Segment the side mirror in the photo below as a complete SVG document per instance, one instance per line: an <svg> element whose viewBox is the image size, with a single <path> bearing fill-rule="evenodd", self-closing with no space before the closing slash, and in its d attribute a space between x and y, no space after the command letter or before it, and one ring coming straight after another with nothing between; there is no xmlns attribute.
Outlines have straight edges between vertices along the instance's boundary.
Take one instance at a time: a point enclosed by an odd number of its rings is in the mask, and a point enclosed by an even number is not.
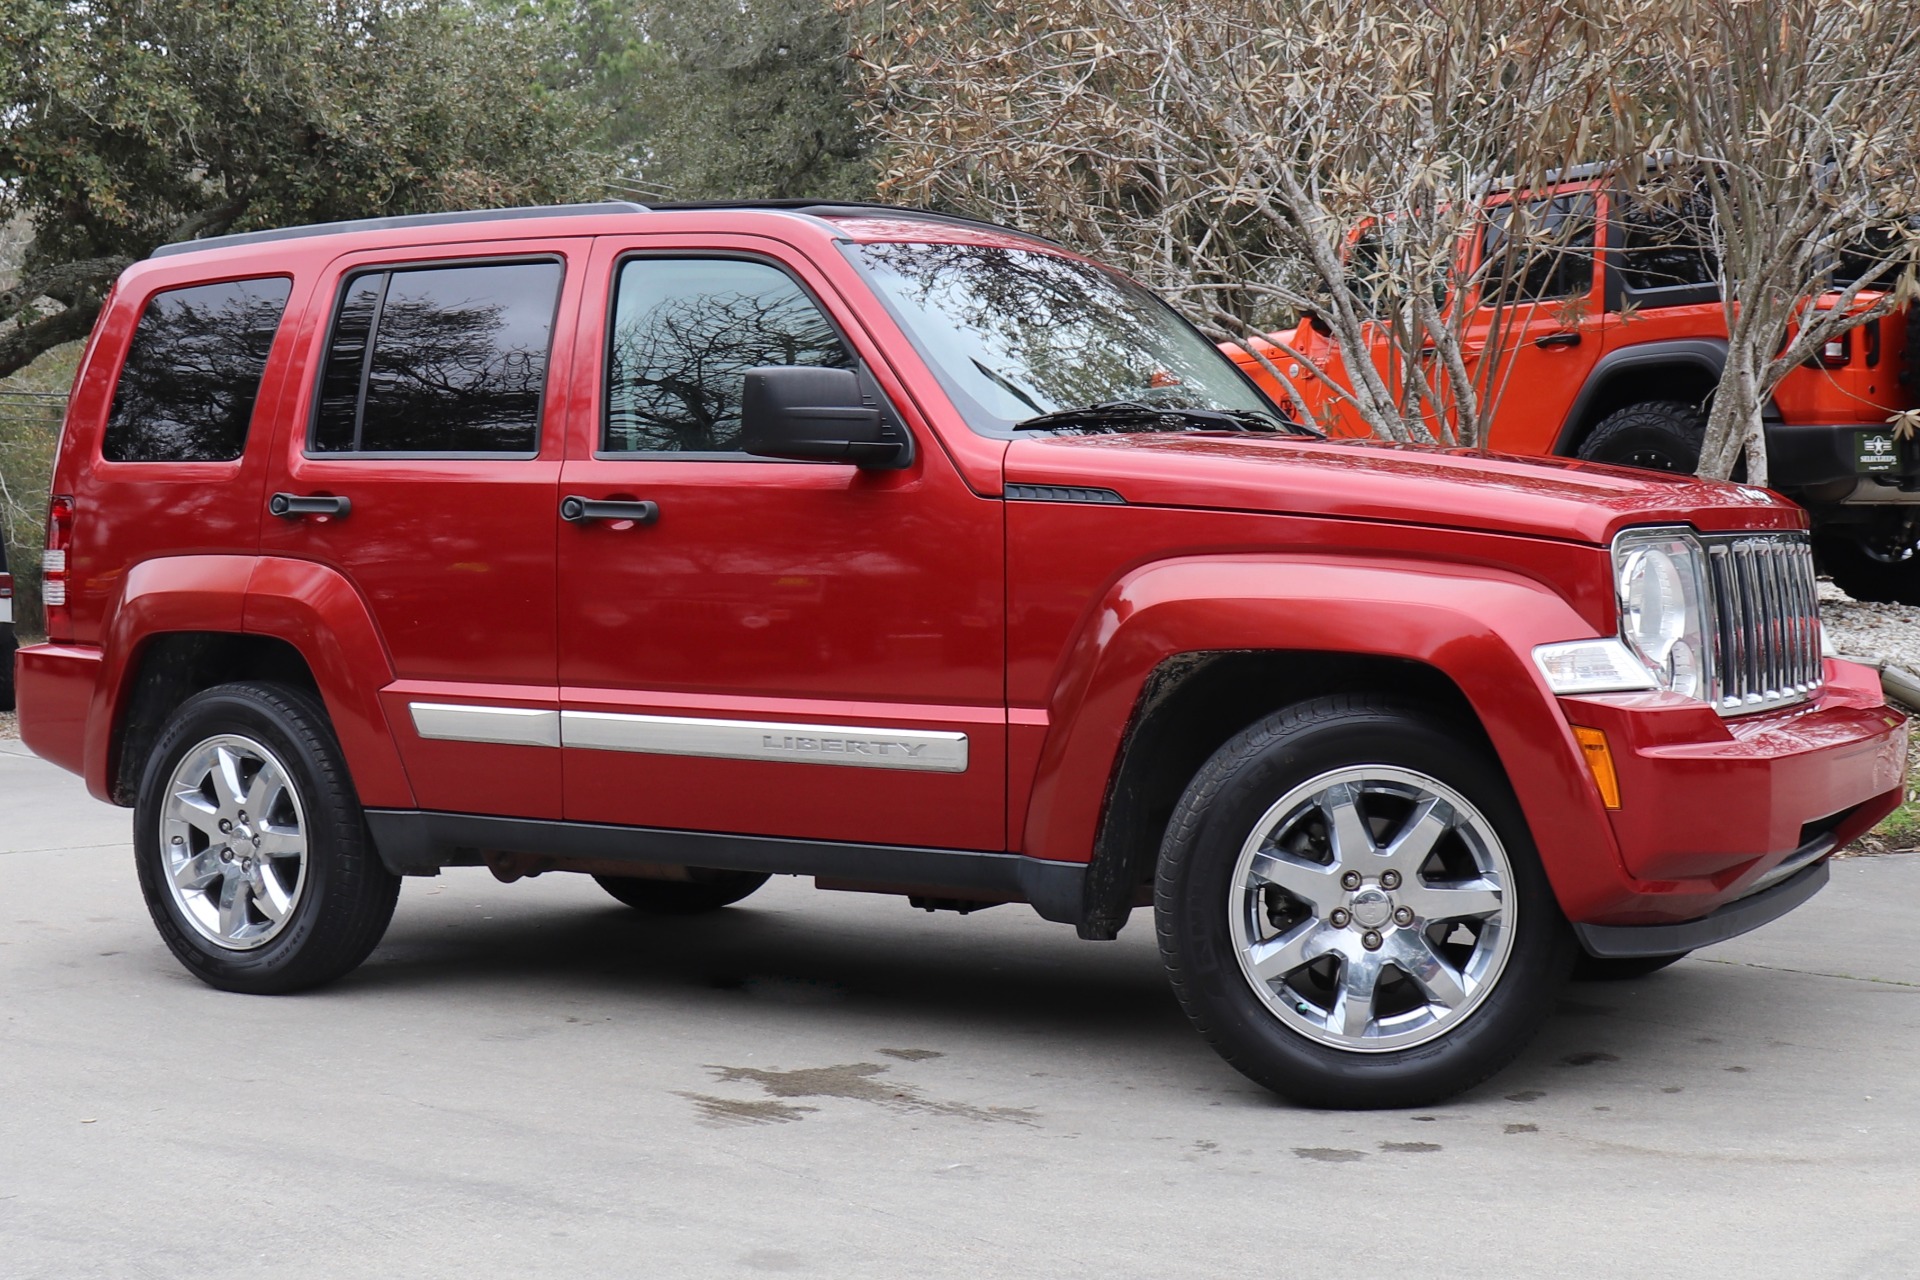
<svg viewBox="0 0 1920 1280"><path fill-rule="evenodd" d="M859 375L855 370L800 366L772 366L746 370L741 413L741 448L749 454L775 458L850 462L863 467L892 468L905 466L911 457L907 442L885 422L880 411L863 392Z"/></svg>

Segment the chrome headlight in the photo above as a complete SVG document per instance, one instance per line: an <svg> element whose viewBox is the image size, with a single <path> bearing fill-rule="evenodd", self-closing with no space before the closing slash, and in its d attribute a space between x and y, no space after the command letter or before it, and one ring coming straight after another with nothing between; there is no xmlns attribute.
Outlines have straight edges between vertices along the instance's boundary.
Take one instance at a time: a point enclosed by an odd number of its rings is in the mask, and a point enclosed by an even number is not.
<svg viewBox="0 0 1920 1280"><path fill-rule="evenodd" d="M1619 636L1536 646L1533 656L1554 693L1571 695L1657 689L1704 700L1709 694L1707 583L1704 551L1692 531L1682 528L1632 529L1617 536L1612 547L1613 575L1619 611Z"/></svg>
<svg viewBox="0 0 1920 1280"><path fill-rule="evenodd" d="M1685 529L1648 529L1623 532L1613 543L1614 574L1620 613L1620 639L1647 670L1657 687L1689 697L1706 698L1708 659L1705 556L1698 540Z"/></svg>

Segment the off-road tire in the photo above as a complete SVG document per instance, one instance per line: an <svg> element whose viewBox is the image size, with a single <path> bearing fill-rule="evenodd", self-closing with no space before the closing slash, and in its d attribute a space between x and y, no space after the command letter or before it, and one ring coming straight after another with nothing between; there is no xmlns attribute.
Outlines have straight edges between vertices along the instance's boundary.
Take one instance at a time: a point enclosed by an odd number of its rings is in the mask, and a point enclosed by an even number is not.
<svg viewBox="0 0 1920 1280"><path fill-rule="evenodd" d="M1599 422L1578 449L1580 459L1625 466L1690 474L1697 471L1705 433L1706 415L1698 405L1668 401L1650 401L1621 408Z"/></svg>
<svg viewBox="0 0 1920 1280"><path fill-rule="evenodd" d="M189 697L170 717L148 758L134 812L134 846L138 876L153 921L170 950L188 971L216 988L252 994L282 994L317 987L349 973L369 955L385 933L396 904L401 879L385 868L370 841L360 804L324 708L308 693L274 683L231 683ZM161 832L170 781L189 753L216 739L236 735L263 745L276 756L303 810L306 845L305 879L278 934L253 950L230 950L207 939L191 924L170 886Z"/></svg>
<svg viewBox="0 0 1920 1280"><path fill-rule="evenodd" d="M1665 969L1692 953L1684 952L1663 956L1623 958L1600 958L1581 952L1576 958L1572 974L1573 981L1581 982L1627 981L1647 976Z"/></svg>
<svg viewBox="0 0 1920 1280"><path fill-rule="evenodd" d="M764 873L692 868L690 880L680 881L596 875L592 878L617 900L641 912L656 915L695 915L715 911L742 900L763 886L770 877Z"/></svg>
<svg viewBox="0 0 1920 1280"><path fill-rule="evenodd" d="M1377 694L1320 697L1276 712L1231 739L1201 768L1183 795L1164 837L1155 881L1155 919L1160 948L1175 994L1199 1031L1228 1062L1252 1080L1297 1103L1322 1108L1410 1107L1434 1102L1480 1084L1517 1056L1545 1020L1570 969L1575 942L1543 873L1530 834L1503 773L1484 748L1433 716ZM1369 1052L1332 1047L1288 1026L1268 1005L1243 970L1232 938L1236 864L1254 828L1288 792L1346 766L1416 771L1450 788L1480 812L1504 849L1514 881L1505 887L1514 936L1506 960L1483 997L1437 1038L1405 1049Z"/></svg>

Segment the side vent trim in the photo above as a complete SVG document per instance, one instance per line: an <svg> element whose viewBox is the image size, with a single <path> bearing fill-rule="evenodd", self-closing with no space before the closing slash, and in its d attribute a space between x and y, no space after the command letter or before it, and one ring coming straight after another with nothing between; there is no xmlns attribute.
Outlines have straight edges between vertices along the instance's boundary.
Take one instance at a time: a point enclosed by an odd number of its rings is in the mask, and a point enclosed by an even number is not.
<svg viewBox="0 0 1920 1280"><path fill-rule="evenodd" d="M1125 505L1128 501L1118 492L1106 488L1013 484L1005 486L1004 497L1010 501L1021 501Z"/></svg>

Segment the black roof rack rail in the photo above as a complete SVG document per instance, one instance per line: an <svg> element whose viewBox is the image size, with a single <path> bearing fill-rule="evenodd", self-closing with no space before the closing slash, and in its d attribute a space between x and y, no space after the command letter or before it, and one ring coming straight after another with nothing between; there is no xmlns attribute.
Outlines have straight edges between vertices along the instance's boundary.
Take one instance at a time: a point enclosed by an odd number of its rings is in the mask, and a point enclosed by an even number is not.
<svg viewBox="0 0 1920 1280"><path fill-rule="evenodd" d="M170 243L155 248L148 257L157 258L215 248L265 243L282 240L365 231L403 229L475 222L516 221L526 219L600 214L648 212L648 206L628 201L609 201L589 203L503 208L370 218L240 233Z"/></svg>
<svg viewBox="0 0 1920 1280"><path fill-rule="evenodd" d="M651 211L753 210L783 211L821 217L844 216L888 216L1013 234L1050 244L1057 243L1044 237L1008 225L915 207L872 202L794 198L757 200L680 202L656 203L648 206Z"/></svg>

